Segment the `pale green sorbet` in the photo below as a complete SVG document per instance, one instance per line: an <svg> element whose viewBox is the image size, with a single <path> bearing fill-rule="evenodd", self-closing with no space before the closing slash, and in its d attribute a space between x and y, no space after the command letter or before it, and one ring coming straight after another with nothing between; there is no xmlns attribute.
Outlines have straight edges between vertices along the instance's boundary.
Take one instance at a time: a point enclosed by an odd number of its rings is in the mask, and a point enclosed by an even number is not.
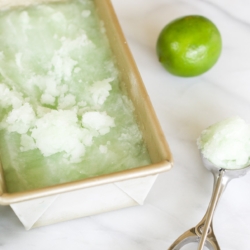
<svg viewBox="0 0 250 250"><path fill-rule="evenodd" d="M136 123L133 112L133 105L126 95L121 91L118 71L106 37L104 23L97 17L93 0L79 0L62 3L39 5L23 8L18 8L0 12L0 153L8 191L13 192L27 190L85 178L150 164L150 159L140 131Z"/></svg>
<svg viewBox="0 0 250 250"><path fill-rule="evenodd" d="M205 158L209 160L213 163L219 168L232 169L238 169L246 167L250 164L250 126L242 119L237 117L235 118L230 118L217 123L209 127L203 131L197 141L198 147Z"/></svg>

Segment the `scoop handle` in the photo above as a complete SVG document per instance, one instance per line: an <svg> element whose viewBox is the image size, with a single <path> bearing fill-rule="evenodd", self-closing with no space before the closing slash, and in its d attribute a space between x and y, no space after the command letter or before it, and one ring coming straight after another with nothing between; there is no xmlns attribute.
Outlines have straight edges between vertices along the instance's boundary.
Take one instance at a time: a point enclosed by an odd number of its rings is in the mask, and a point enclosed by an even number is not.
<svg viewBox="0 0 250 250"><path fill-rule="evenodd" d="M223 178L225 171L224 169L221 169L218 176L214 175L215 179L214 187L213 192L209 206L205 216L205 221L204 226L202 229L202 233L197 250L202 250L205 244L206 240L210 227L215 210L220 197L227 184L227 180L225 178L223 182ZM225 182L226 180L226 184Z"/></svg>

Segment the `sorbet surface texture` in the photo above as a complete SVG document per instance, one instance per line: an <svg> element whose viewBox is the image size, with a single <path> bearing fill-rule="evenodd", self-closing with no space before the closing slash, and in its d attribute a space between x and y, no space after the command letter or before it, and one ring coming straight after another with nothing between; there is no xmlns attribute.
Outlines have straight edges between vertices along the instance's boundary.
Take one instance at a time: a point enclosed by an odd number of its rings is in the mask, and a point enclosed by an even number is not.
<svg viewBox="0 0 250 250"><path fill-rule="evenodd" d="M140 131L135 120L133 104L120 88L119 73L105 33L104 23L98 18L93 0L72 1L5 10L0 12L0 145L0 153L8 191L12 192L32 189L80 179L150 164L150 159Z"/></svg>

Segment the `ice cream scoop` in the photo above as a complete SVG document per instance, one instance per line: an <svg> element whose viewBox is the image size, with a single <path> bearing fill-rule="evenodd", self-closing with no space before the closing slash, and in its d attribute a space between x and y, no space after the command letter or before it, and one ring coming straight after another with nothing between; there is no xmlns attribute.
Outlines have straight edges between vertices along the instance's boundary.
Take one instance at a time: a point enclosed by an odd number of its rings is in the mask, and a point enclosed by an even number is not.
<svg viewBox="0 0 250 250"><path fill-rule="evenodd" d="M214 186L212 196L207 210L202 220L194 227L184 233L170 246L168 250L179 250L185 245L194 242L198 243L198 247L197 250L202 250L205 245L210 250L221 250L214 234L212 223L213 216L217 205L220 198L227 185L232 179L244 176L250 169L250 164L246 165L246 162L249 162L249 158L250 150L246 158L244 155L244 157L236 155L229 161L227 151L229 150L226 144L221 147L214 147L214 145L222 145L218 142L228 141L230 143L233 141L241 142L244 147L248 147L248 142L244 136L248 134L248 127L240 121L237 117L236 120L226 120L226 122L218 124L220 125L211 128L202 133L205 138L198 140L198 146L201 151L201 155L204 166L214 175ZM206 147L206 152L210 153L203 155L205 144L212 146L213 148ZM243 131L235 131L241 127ZM212 156L213 162L209 158L206 157ZM214 149L220 152L213 152ZM222 159L224 155L227 159ZM218 165L213 163L218 161ZM238 163L242 161L242 166ZM241 160L244 158L244 161Z"/></svg>
<svg viewBox="0 0 250 250"><path fill-rule="evenodd" d="M215 209L222 194L230 180L243 176L250 170L250 166L245 167L240 169L227 169L219 168L212 163L202 155L202 159L205 167L210 171L211 171L214 177L214 184L213 193L207 211L204 216L202 220L194 227L187 231L183 234L170 246L168 250L180 250L183 246L192 242L196 242L199 243L197 250L202 250L205 245L209 250L221 250L215 236L213 229L212 223L212 219L214 214Z"/></svg>

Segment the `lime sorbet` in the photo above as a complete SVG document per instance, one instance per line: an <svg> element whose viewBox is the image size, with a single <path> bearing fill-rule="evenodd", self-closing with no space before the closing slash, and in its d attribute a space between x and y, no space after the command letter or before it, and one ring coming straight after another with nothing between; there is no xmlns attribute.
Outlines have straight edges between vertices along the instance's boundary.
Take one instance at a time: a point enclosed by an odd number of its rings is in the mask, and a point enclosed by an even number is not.
<svg viewBox="0 0 250 250"><path fill-rule="evenodd" d="M78 0L61 3L45 4L0 11L0 152L7 188L9 192L23 191L57 184L127 169L150 164L150 159L140 131L134 117L134 108L132 103L125 93L121 91L120 86L119 73L106 36L104 23L99 19L92 0Z"/></svg>
<svg viewBox="0 0 250 250"><path fill-rule="evenodd" d="M198 147L205 158L209 160L213 163L219 168L230 169L239 169L248 166L250 163L250 126L242 119L237 117L235 118L230 118L217 123L209 127L203 131L197 141Z"/></svg>

